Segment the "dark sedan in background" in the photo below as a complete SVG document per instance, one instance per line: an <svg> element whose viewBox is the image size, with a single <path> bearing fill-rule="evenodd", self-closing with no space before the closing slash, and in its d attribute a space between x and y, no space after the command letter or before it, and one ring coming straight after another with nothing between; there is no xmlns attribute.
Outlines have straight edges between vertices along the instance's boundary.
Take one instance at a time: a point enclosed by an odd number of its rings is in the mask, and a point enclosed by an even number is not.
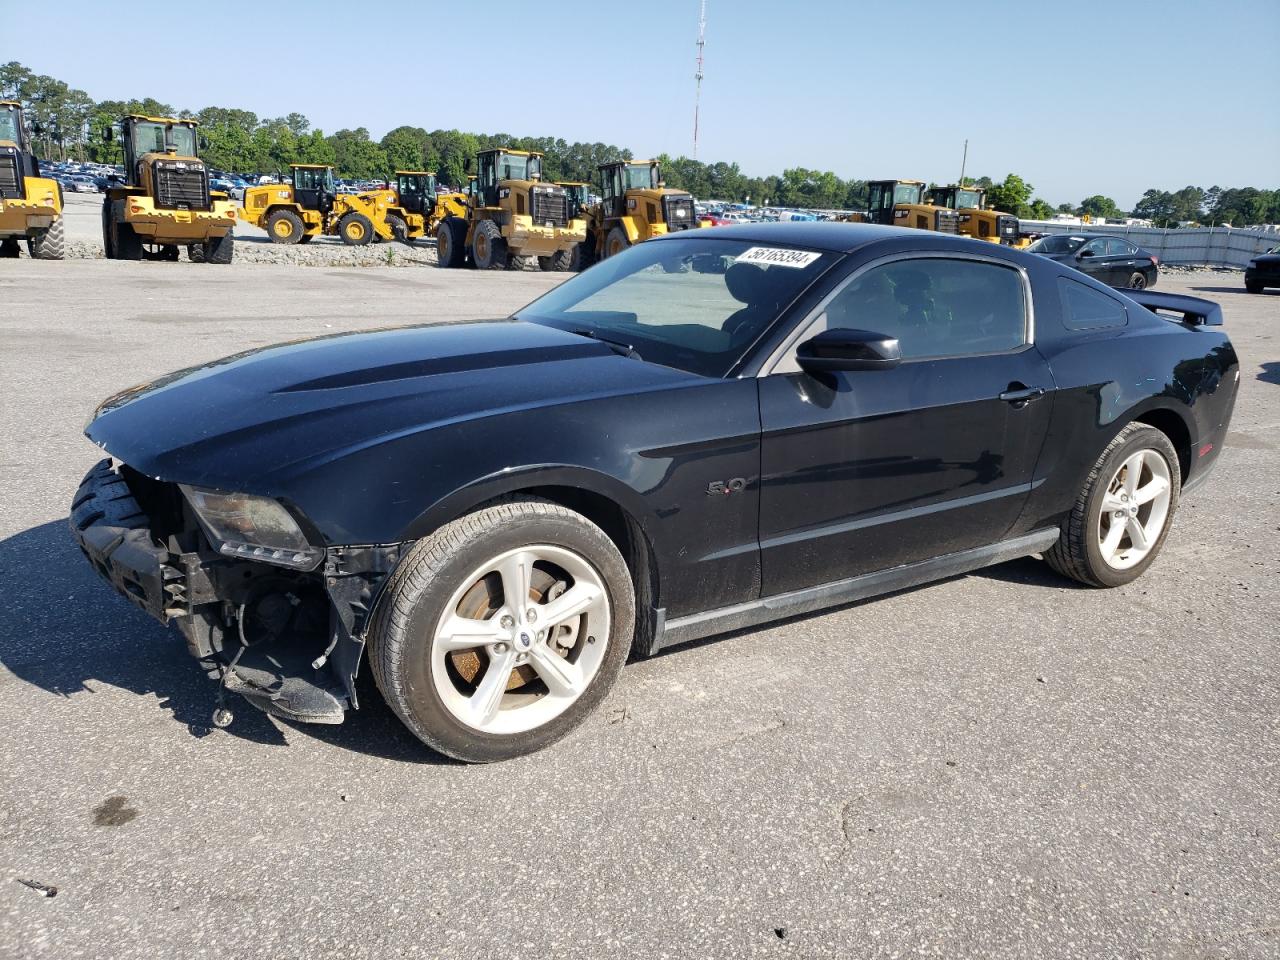
<svg viewBox="0 0 1280 960"><path fill-rule="evenodd" d="M1250 293L1262 293L1266 287L1280 288L1280 246L1276 246L1252 259L1247 266L1244 277L1246 290Z"/></svg>
<svg viewBox="0 0 1280 960"><path fill-rule="evenodd" d="M1138 290L1154 286L1158 277L1158 257L1122 237L1086 234L1062 234L1043 237L1027 248L1028 252L1039 254L1077 269L1110 286Z"/></svg>

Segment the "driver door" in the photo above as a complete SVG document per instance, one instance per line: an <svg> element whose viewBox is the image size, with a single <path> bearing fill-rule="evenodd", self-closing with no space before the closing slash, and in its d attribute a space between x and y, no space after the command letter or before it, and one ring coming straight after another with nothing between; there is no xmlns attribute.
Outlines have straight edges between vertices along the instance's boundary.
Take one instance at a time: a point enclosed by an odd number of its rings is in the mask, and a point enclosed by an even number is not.
<svg viewBox="0 0 1280 960"><path fill-rule="evenodd" d="M762 426L761 545L763 595L770 596L997 542L1014 526L1026 501L1054 399L1048 366L1030 341L1030 290L1022 273L1012 266L975 258L932 256L897 259L857 273L833 294L797 344L825 327L864 329L900 338L904 361L890 369L811 375L800 370L791 347L759 382Z"/></svg>

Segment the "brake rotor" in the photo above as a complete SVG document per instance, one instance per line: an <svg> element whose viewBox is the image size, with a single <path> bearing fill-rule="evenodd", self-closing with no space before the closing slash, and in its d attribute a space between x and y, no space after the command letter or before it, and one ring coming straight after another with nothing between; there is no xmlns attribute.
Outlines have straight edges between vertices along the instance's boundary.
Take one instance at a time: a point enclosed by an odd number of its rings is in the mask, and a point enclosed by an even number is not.
<svg viewBox="0 0 1280 960"><path fill-rule="evenodd" d="M456 609L457 615L470 619L486 620L497 614L504 601L500 577L494 572L478 581L464 594ZM464 681L474 687L489 661L485 648L472 648L456 651L450 654L452 665ZM538 604L563 592L564 583L548 572L535 565L532 572L529 601ZM506 691L514 691L537 679L537 672L528 664L514 666L506 687Z"/></svg>

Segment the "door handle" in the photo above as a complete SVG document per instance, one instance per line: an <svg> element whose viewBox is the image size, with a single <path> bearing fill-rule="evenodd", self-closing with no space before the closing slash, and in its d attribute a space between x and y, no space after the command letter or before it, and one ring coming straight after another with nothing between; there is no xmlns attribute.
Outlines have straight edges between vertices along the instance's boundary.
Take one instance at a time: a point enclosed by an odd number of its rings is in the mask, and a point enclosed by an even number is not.
<svg viewBox="0 0 1280 960"><path fill-rule="evenodd" d="M1008 402L1018 407L1024 406L1025 404L1042 396L1047 392L1043 387L1031 387L1029 388L1011 389L1001 393L997 399Z"/></svg>

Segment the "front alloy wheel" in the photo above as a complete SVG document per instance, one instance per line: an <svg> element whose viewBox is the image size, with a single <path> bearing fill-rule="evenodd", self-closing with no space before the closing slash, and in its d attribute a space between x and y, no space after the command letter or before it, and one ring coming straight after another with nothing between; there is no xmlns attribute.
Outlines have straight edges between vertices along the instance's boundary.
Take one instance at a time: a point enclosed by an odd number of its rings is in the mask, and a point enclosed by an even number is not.
<svg viewBox="0 0 1280 960"><path fill-rule="evenodd" d="M386 700L415 735L440 752L475 763L505 759L538 750L563 737L587 717L609 690L630 650L634 625L634 594L630 573L614 541L588 519L555 503L532 499L500 502L455 520L418 542L400 562L377 605L369 632L369 654L374 677Z"/></svg>

